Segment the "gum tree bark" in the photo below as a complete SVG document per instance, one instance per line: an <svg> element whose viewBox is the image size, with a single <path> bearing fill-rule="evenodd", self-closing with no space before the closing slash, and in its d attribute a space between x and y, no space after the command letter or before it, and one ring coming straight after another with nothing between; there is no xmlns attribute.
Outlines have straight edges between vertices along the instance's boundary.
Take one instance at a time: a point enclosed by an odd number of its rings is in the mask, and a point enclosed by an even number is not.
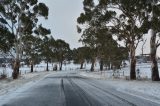
<svg viewBox="0 0 160 106"><path fill-rule="evenodd" d="M135 73L136 67L136 61L135 52L136 48L134 44L134 43L133 41L130 45L130 79L132 80L136 80L136 71Z"/></svg>
<svg viewBox="0 0 160 106"><path fill-rule="evenodd" d="M100 71L103 71L104 62L102 58L100 61Z"/></svg>
<svg viewBox="0 0 160 106"><path fill-rule="evenodd" d="M83 66L84 62L82 60L81 63L80 69L83 69Z"/></svg>
<svg viewBox="0 0 160 106"><path fill-rule="evenodd" d="M156 54L158 45L156 43L156 32L152 29L151 28L151 32L150 47L150 56L152 64L151 62L152 66L151 64L151 72L152 74L151 75L152 81L159 81L160 79L159 78L159 74L157 61Z"/></svg>
<svg viewBox="0 0 160 106"><path fill-rule="evenodd" d="M33 61L31 59L30 63L31 67L31 74L33 71Z"/></svg>
<svg viewBox="0 0 160 106"><path fill-rule="evenodd" d="M60 72L62 69L63 62L62 60L59 64L60 67L59 68Z"/></svg>
<svg viewBox="0 0 160 106"><path fill-rule="evenodd" d="M46 71L49 71L48 64L48 60L47 63Z"/></svg>
<svg viewBox="0 0 160 106"><path fill-rule="evenodd" d="M91 67L90 71L93 72L94 71L95 59L96 58L92 59L91 63Z"/></svg>
<svg viewBox="0 0 160 106"><path fill-rule="evenodd" d="M14 64L13 71L12 75L13 79L17 79L19 74L19 70L20 64L19 59L15 59Z"/></svg>

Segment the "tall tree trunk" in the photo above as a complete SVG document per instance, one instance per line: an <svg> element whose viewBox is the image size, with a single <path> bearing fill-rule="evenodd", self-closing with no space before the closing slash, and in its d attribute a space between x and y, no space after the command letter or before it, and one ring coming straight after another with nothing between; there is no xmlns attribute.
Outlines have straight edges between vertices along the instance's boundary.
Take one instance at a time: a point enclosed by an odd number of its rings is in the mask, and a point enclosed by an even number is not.
<svg viewBox="0 0 160 106"><path fill-rule="evenodd" d="M59 69L61 72L62 68L63 61L60 62L60 67Z"/></svg>
<svg viewBox="0 0 160 106"><path fill-rule="evenodd" d="M83 66L84 62L82 60L81 64L80 69L83 69Z"/></svg>
<svg viewBox="0 0 160 106"><path fill-rule="evenodd" d="M160 80L159 75L158 67L156 55L157 50L156 39L156 34L154 30L152 28L151 33L150 46L150 55L152 64L151 62L152 66L151 64L151 72L152 74L151 75L152 81L159 81Z"/></svg>
<svg viewBox="0 0 160 106"><path fill-rule="evenodd" d="M12 75L13 79L17 79L19 74L19 71L20 63L19 59L15 59L13 69Z"/></svg>
<svg viewBox="0 0 160 106"><path fill-rule="evenodd" d="M114 68L113 63L111 63L110 68L112 70L113 70L113 66Z"/></svg>
<svg viewBox="0 0 160 106"><path fill-rule="evenodd" d="M33 61L31 59L30 63L31 67L31 74L33 71Z"/></svg>
<svg viewBox="0 0 160 106"><path fill-rule="evenodd" d="M21 39L22 41L21 37L22 38L21 34L22 36L21 27L21 23L22 25L21 20L19 20L19 21L18 24L18 29L20 30L17 30L17 35L15 36L16 40L15 38L15 43L16 57L14 62L14 66L12 75L13 79L17 79L19 75L20 61L20 54L22 51L21 52L22 48L22 44L21 41L22 43ZM18 19L20 19L21 13L22 15L22 10L18 18ZM14 33L13 27L12 29L12 33ZM20 37L19 39L19 43L18 41L18 37Z"/></svg>
<svg viewBox="0 0 160 106"><path fill-rule="evenodd" d="M104 63L102 59L100 61L100 71L104 71L103 70Z"/></svg>
<svg viewBox="0 0 160 106"><path fill-rule="evenodd" d="M48 60L47 63L46 71L49 71L48 64Z"/></svg>
<svg viewBox="0 0 160 106"><path fill-rule="evenodd" d="M20 58L19 53L20 55L19 48L17 41L15 44L16 56L15 61L14 59L13 70L12 75L13 79L17 79L19 75L19 73L20 61L19 56Z"/></svg>
<svg viewBox="0 0 160 106"><path fill-rule="evenodd" d="M90 71L93 72L94 70L95 58L92 60L91 67Z"/></svg>
<svg viewBox="0 0 160 106"><path fill-rule="evenodd" d="M31 74L33 71L33 64L31 64Z"/></svg>
<svg viewBox="0 0 160 106"><path fill-rule="evenodd" d="M136 71L135 73L136 67L136 61L135 52L136 48L134 44L134 43L133 41L130 45L130 79L132 80L136 80Z"/></svg>

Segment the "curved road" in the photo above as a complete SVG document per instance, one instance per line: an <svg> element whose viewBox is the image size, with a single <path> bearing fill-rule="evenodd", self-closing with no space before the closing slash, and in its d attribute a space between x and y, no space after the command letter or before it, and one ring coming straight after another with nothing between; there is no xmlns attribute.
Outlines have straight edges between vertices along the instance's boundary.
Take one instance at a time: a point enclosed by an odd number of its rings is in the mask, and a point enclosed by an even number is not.
<svg viewBox="0 0 160 106"><path fill-rule="evenodd" d="M100 80L91 79L82 77L75 73L66 73L60 72L59 74L51 75L46 77L42 80L26 89L21 90L17 90L8 101L1 106L158 106L160 105L150 101L133 96L117 91L115 87L114 88L108 85L109 86L104 86L103 83L100 83Z"/></svg>

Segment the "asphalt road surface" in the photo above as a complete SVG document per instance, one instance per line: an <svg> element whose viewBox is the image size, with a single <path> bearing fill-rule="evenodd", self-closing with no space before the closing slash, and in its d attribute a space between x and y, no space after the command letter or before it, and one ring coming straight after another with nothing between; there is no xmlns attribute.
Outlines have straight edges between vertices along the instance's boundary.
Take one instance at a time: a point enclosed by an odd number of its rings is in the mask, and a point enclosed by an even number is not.
<svg viewBox="0 0 160 106"><path fill-rule="evenodd" d="M98 82L100 82L100 80L91 79L82 77L75 73L61 73L57 74L45 77L45 78L32 86L31 86L24 90L17 90L14 94L14 96L1 106L160 106L160 104L157 104L148 100L142 99L135 96L132 96L128 94L118 91L114 88L110 86L103 86L103 84Z"/></svg>

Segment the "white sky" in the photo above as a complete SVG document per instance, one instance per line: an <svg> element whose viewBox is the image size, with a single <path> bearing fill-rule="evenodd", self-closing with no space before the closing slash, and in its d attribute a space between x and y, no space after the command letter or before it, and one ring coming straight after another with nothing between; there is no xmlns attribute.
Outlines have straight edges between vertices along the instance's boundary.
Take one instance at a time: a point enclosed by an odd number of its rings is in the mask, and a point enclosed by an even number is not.
<svg viewBox="0 0 160 106"><path fill-rule="evenodd" d="M56 39L62 39L66 41L66 42L70 44L71 49L76 48L80 46L83 46L78 41L81 35L77 33L77 27L76 29L77 22L77 18L83 10L83 3L82 5L83 0L39 0L40 2L44 2L49 8L49 16L47 21L42 21L42 24L48 28L50 28L53 36ZM144 53L148 54L150 52L149 37L150 38L148 34L145 38L148 38L148 39L144 47ZM143 43L140 43L138 48L136 54L141 54L141 44ZM158 48L157 54L160 56L160 51Z"/></svg>
<svg viewBox="0 0 160 106"><path fill-rule="evenodd" d="M77 23L77 19L82 11L83 11L83 6L82 4L83 0L40 0L40 1L45 3L49 8L49 16L47 21L42 22L43 25L51 29L52 34L55 39L62 39L66 41L66 42L70 44L70 46L72 49L81 46L81 42L80 44L78 41L81 35L77 33L77 29L76 27Z"/></svg>

